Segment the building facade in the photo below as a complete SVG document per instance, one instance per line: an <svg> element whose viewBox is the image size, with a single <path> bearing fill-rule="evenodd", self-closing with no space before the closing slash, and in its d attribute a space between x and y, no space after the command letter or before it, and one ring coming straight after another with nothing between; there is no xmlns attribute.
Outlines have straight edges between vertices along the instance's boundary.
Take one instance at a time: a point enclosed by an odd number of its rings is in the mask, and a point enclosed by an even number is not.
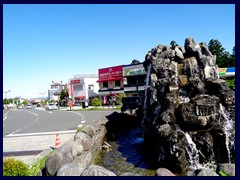
<svg viewBox="0 0 240 180"><path fill-rule="evenodd" d="M69 80L68 85L69 91L68 89L69 96L72 100L73 104L76 104L81 105L83 101L84 102L89 102L90 99L98 96L98 92L99 86L97 82L98 79L96 74L90 74L88 75L75 75L74 78L70 79Z"/></svg>
<svg viewBox="0 0 240 180"><path fill-rule="evenodd" d="M120 94L124 94L123 79L123 65L118 65L120 66L116 66L105 68L99 69L98 72L98 78L99 78L97 82L99 83L99 88L98 92L100 99L103 104L112 104L116 103L116 96L118 96Z"/></svg>
<svg viewBox="0 0 240 180"><path fill-rule="evenodd" d="M52 84L49 86L52 88L48 89L48 99L54 101L58 101L59 99L58 95L59 93L60 91L61 93L62 89L66 89L67 88L67 84L63 84L62 80L60 83L59 83L55 81L52 81Z"/></svg>
<svg viewBox="0 0 240 180"><path fill-rule="evenodd" d="M139 96L143 95L144 91L145 80L146 76L146 72L143 66L143 63L138 63L140 64L127 65L123 66L123 73L124 93L125 93L127 97L135 96Z"/></svg>

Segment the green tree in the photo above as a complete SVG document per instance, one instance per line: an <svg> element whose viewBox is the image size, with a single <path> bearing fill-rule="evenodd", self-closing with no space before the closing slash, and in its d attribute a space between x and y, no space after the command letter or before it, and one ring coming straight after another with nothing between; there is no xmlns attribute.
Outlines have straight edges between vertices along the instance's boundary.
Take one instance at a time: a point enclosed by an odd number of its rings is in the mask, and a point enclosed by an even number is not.
<svg viewBox="0 0 240 180"><path fill-rule="evenodd" d="M26 101L27 100L23 101L24 106L25 106L29 103Z"/></svg>
<svg viewBox="0 0 240 180"><path fill-rule="evenodd" d="M235 45L232 50L232 54L230 56L229 63L229 67L235 67Z"/></svg>
<svg viewBox="0 0 240 180"><path fill-rule="evenodd" d="M60 96L60 100L64 100L67 95L67 93L65 89L62 89L61 92Z"/></svg>
<svg viewBox="0 0 240 180"><path fill-rule="evenodd" d="M9 104L10 102L8 101L10 100L5 98L3 101L3 104Z"/></svg>
<svg viewBox="0 0 240 180"><path fill-rule="evenodd" d="M174 50L177 45L178 47L178 44L174 41L172 41L170 42L171 48L172 49Z"/></svg>
<svg viewBox="0 0 240 180"><path fill-rule="evenodd" d="M229 55L230 54L226 52L222 45L219 41L215 39L211 39L208 44L209 51L213 54L211 55L216 55L216 62L219 67L226 67L226 62L224 61L228 61Z"/></svg>

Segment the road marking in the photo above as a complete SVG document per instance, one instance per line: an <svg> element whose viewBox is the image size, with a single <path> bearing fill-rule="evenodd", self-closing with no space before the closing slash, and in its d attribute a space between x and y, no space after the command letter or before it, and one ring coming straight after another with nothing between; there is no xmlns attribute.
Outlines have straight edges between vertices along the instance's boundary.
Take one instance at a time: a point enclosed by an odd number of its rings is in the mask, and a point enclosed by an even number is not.
<svg viewBox="0 0 240 180"><path fill-rule="evenodd" d="M79 128L83 126L83 124L79 124L77 127Z"/></svg>
<svg viewBox="0 0 240 180"><path fill-rule="evenodd" d="M35 113L28 110L27 111L27 112L31 113L38 117L38 114Z"/></svg>
<svg viewBox="0 0 240 180"><path fill-rule="evenodd" d="M17 134L13 134L12 132L11 134L4 136L7 137L12 137L27 136L41 135L45 135L60 134L65 134L76 133L77 129L76 130L62 131L47 132L32 133Z"/></svg>
<svg viewBox="0 0 240 180"><path fill-rule="evenodd" d="M81 123L85 123L85 120L82 120Z"/></svg>
<svg viewBox="0 0 240 180"><path fill-rule="evenodd" d="M66 112L73 113L74 113L82 117L82 119L85 118L81 113L79 113L72 111L68 111Z"/></svg>
<svg viewBox="0 0 240 180"><path fill-rule="evenodd" d="M8 110L5 115L5 119L4 117L3 121L7 118L7 114L10 112Z"/></svg>
<svg viewBox="0 0 240 180"><path fill-rule="evenodd" d="M36 122L37 122L39 118L37 114L33 112L27 110L27 112L31 113L36 116L36 120L27 125L22 128L15 131L8 135L12 135L20 131L25 128L29 127L30 126Z"/></svg>

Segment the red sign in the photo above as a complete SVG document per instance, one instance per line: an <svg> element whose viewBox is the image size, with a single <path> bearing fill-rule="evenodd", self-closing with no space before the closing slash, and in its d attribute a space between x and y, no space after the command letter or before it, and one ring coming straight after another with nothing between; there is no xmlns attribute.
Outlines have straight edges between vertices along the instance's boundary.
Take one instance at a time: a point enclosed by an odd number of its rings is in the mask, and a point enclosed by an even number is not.
<svg viewBox="0 0 240 180"><path fill-rule="evenodd" d="M71 80L70 83L71 84L76 84L80 83L80 79L73 79L75 80Z"/></svg>
<svg viewBox="0 0 240 180"><path fill-rule="evenodd" d="M70 83L68 86L68 92L70 99L72 96L72 85Z"/></svg>
<svg viewBox="0 0 240 180"><path fill-rule="evenodd" d="M120 66L116 66L107 68L99 69L99 78L98 82L108 81L121 80L123 79L123 76L122 71L123 67L122 65Z"/></svg>

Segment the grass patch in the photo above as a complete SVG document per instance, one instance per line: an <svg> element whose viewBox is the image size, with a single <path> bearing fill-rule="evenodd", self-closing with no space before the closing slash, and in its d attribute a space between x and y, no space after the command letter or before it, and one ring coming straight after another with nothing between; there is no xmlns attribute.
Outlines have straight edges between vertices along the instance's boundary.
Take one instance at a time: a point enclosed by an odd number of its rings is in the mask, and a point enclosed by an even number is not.
<svg viewBox="0 0 240 180"><path fill-rule="evenodd" d="M121 108L121 106L114 107L114 108L111 106L107 107L108 108L104 107L92 107L80 109L73 109L73 111L107 111L120 110Z"/></svg>

